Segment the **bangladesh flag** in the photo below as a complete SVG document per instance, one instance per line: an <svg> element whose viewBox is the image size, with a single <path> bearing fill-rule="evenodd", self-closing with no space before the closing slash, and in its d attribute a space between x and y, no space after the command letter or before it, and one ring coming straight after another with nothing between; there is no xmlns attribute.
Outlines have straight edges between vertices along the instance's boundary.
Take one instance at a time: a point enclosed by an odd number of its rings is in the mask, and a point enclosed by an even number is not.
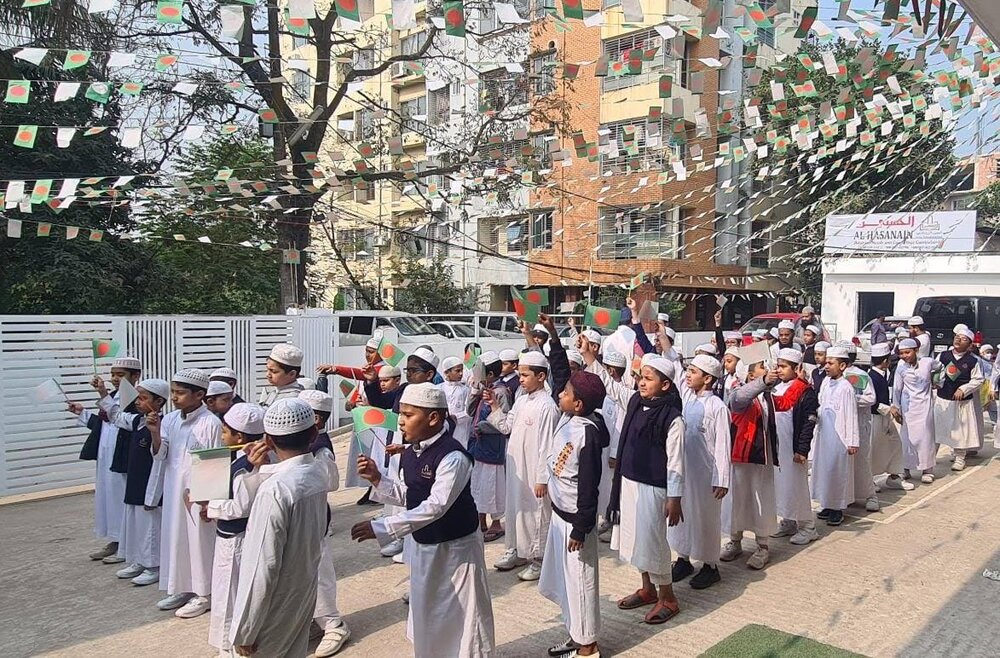
<svg viewBox="0 0 1000 658"><path fill-rule="evenodd" d="M357 0L335 0L335 4L338 16L345 19L360 23L361 21Z"/></svg>
<svg viewBox="0 0 1000 658"><path fill-rule="evenodd" d="M584 317L584 325L591 327L596 327L614 330L619 325L621 318L621 312L618 310L588 305Z"/></svg>
<svg viewBox="0 0 1000 658"><path fill-rule="evenodd" d="M8 82L7 91L5 99L5 103L11 103L24 104L28 102L30 95L30 82L26 80L12 80Z"/></svg>
<svg viewBox="0 0 1000 658"><path fill-rule="evenodd" d="M446 34L450 36L464 37L466 33L465 30L465 22L464 9L462 0L445 0L443 3L443 10L446 30Z"/></svg>
<svg viewBox="0 0 1000 658"><path fill-rule="evenodd" d="M645 282L646 276L646 272L642 272L630 279L629 289L630 291L635 289L641 286Z"/></svg>
<svg viewBox="0 0 1000 658"><path fill-rule="evenodd" d="M158 0L157 7L157 19L160 24L182 24L182 0Z"/></svg>
<svg viewBox="0 0 1000 658"><path fill-rule="evenodd" d="M659 83L658 87L659 91L659 98L663 99L671 97L672 91L672 76L668 75L664 75L659 77Z"/></svg>
<svg viewBox="0 0 1000 658"><path fill-rule="evenodd" d="M89 62L91 55L91 51L87 50L67 50L63 65L64 70L71 70L85 66Z"/></svg>
<svg viewBox="0 0 1000 658"><path fill-rule="evenodd" d="M339 386L341 392L344 397L348 397L357 387L355 383L349 380L345 379L341 379Z"/></svg>
<svg viewBox="0 0 1000 658"><path fill-rule="evenodd" d="M768 29L773 27L771 20L767 17L766 13L757 2L752 2L747 9L747 13L754 22L759 28Z"/></svg>
<svg viewBox="0 0 1000 658"><path fill-rule="evenodd" d="M465 351L463 362L464 368L472 369L478 360L481 353L481 349L477 347L472 347Z"/></svg>
<svg viewBox="0 0 1000 658"><path fill-rule="evenodd" d="M399 425L398 414L391 411L375 407L367 406L360 406L352 410L352 415L355 432L358 433L370 429L385 429L394 431L397 430Z"/></svg>
<svg viewBox="0 0 1000 658"><path fill-rule="evenodd" d="M564 18L572 18L580 20L583 20L584 16L582 4L581 0L562 0L563 12Z"/></svg>
<svg viewBox="0 0 1000 658"><path fill-rule="evenodd" d="M387 363L392 366L398 365L403 359L405 355L400 348L384 337L380 341L377 351L380 357Z"/></svg>
<svg viewBox="0 0 1000 658"><path fill-rule="evenodd" d="M798 39L802 39L808 36L809 31L812 27L818 15L818 6L811 6L805 8L802 14L799 25L794 34L794 38Z"/></svg>
<svg viewBox="0 0 1000 658"><path fill-rule="evenodd" d="M268 108L263 109L259 110L259 116L261 120L265 123L275 124L279 122L278 117L274 109Z"/></svg>
<svg viewBox="0 0 1000 658"><path fill-rule="evenodd" d="M50 195L53 181L52 179L45 179L41 180L37 180L32 189L31 199L31 203L36 204L41 203L45 203L48 199Z"/></svg>
<svg viewBox="0 0 1000 658"><path fill-rule="evenodd" d="M112 90L110 84L103 82L94 82L89 85L85 95L86 98L105 105L108 101Z"/></svg>
<svg viewBox="0 0 1000 658"><path fill-rule="evenodd" d="M37 231L36 233L37 237L49 237L51 233L52 224L48 223L39 223L37 227Z"/></svg>
<svg viewBox="0 0 1000 658"><path fill-rule="evenodd" d="M154 67L157 72L164 72L178 62L178 56L173 54L160 54L157 58Z"/></svg>
<svg viewBox="0 0 1000 658"><path fill-rule="evenodd" d="M137 82L124 82L119 89L119 93L130 96L138 96L142 90L144 84Z"/></svg>
<svg viewBox="0 0 1000 658"><path fill-rule="evenodd" d="M291 32L298 36L306 37L310 36L310 27L307 19L302 17L291 17L289 10L285 9L285 22Z"/></svg>
<svg viewBox="0 0 1000 658"><path fill-rule="evenodd" d="M33 148L36 139L38 127L37 125L20 125L16 133L13 143L16 146L24 148Z"/></svg>
<svg viewBox="0 0 1000 658"><path fill-rule="evenodd" d="M109 340L92 339L92 349L94 358L111 358L116 357L120 349L120 345L119 341Z"/></svg>
<svg viewBox="0 0 1000 658"><path fill-rule="evenodd" d="M863 393L870 381L869 376L863 373L858 373L853 372L845 374L845 378L854 388L859 393Z"/></svg>
<svg viewBox="0 0 1000 658"><path fill-rule="evenodd" d="M954 381L960 376L961 372L955 363L951 363L945 368L944 373L950 380Z"/></svg>
<svg viewBox="0 0 1000 658"><path fill-rule="evenodd" d="M547 288L533 289L522 291L512 286L512 296L516 299L521 299L527 303L544 306L549 304L549 291Z"/></svg>

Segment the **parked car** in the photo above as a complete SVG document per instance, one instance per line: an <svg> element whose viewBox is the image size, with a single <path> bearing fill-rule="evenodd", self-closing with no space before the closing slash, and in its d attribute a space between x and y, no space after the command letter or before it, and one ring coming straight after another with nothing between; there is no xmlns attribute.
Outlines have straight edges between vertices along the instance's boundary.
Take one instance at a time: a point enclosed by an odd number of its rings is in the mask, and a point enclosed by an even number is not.
<svg viewBox="0 0 1000 658"><path fill-rule="evenodd" d="M482 314L477 316L480 328L488 330L496 337L505 339L512 338L521 338L522 335L518 327L518 320L516 314L512 313L498 313L494 314Z"/></svg>
<svg viewBox="0 0 1000 658"><path fill-rule="evenodd" d="M396 311L354 310L337 313L341 346L364 345L377 328L390 327L398 331L400 343L425 344L446 343L445 339L421 318L412 314Z"/></svg>
<svg viewBox="0 0 1000 658"><path fill-rule="evenodd" d="M856 361L857 365L870 365L871 361L871 326L876 320L872 318L851 340L858 349ZM886 316L884 323L886 327L887 335L893 332L900 326L906 327L910 316L905 317L901 316Z"/></svg>
<svg viewBox="0 0 1000 658"><path fill-rule="evenodd" d="M929 335L934 352L942 352L948 349L954 338L953 329L958 324L965 324L976 333L975 342L979 344L986 343L994 343L1000 339L1000 297L954 296L920 297L914 305L914 315L923 317L925 329Z"/></svg>
<svg viewBox="0 0 1000 658"><path fill-rule="evenodd" d="M743 344L747 345L752 343L752 335L755 330L762 329L769 331L773 328L776 328L781 321L786 320L790 320L797 325L802 316L798 313L790 313L780 313L762 314L755 316L742 326L739 331L743 336ZM827 341L832 341L830 335L820 319L816 317L813 322L822 330L822 336L820 340ZM795 332L800 335L800 331Z"/></svg>
<svg viewBox="0 0 1000 658"><path fill-rule="evenodd" d="M471 342L476 336L476 328L475 324L471 322L449 321L435 321L426 323L439 334L447 338L464 339ZM482 337L495 337L489 330L480 328L480 332Z"/></svg>

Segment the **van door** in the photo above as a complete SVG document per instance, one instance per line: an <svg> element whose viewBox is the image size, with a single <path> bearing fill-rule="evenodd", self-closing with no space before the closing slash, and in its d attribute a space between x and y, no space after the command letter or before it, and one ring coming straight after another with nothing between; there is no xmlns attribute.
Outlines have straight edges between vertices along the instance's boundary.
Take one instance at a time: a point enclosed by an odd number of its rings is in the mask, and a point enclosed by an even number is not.
<svg viewBox="0 0 1000 658"><path fill-rule="evenodd" d="M973 329L982 333L983 342L995 345L997 341L1000 341L1000 298L996 297L981 297L978 299L977 316L977 321Z"/></svg>

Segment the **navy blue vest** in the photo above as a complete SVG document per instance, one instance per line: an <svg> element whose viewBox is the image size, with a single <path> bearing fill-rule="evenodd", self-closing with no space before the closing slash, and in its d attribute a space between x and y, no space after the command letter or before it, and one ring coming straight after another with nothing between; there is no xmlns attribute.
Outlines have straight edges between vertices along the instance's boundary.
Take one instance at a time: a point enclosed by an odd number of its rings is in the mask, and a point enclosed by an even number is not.
<svg viewBox="0 0 1000 658"><path fill-rule="evenodd" d="M222 537L227 538L234 537L244 532L247 527L248 517L246 518L226 520L221 519L217 520L217 534ZM233 482L237 474L241 471L252 472L253 466L249 461L245 454L232 461L230 471L229 497L233 497Z"/></svg>
<svg viewBox="0 0 1000 658"><path fill-rule="evenodd" d="M667 488L667 467L666 438L669 427L681 413L676 400L660 398L652 405L636 394L630 398L621 434L617 459L622 476L634 481L661 488ZM640 408L647 405L651 407L645 410Z"/></svg>
<svg viewBox="0 0 1000 658"><path fill-rule="evenodd" d="M881 375L874 367L868 370L876 396L876 402L872 407L872 415L878 415L878 407L883 404L890 405L890 391L888 382L885 376Z"/></svg>
<svg viewBox="0 0 1000 658"><path fill-rule="evenodd" d="M127 476L124 502L129 505L144 506L146 490L154 460L150 449L151 441L150 431L144 426L138 427L143 418L141 415L136 415L133 424L133 430L130 434L131 443L128 452ZM154 506L160 506L162 502L162 495L160 499L154 502Z"/></svg>
<svg viewBox="0 0 1000 658"><path fill-rule="evenodd" d="M418 455L412 448L405 451L401 459L401 466L406 487L406 506L408 510L414 509L429 497L436 477L436 469L443 458L452 452L458 451L472 459L468 452L446 431L442 436ZM452 505L441 518L413 533L413 537L419 544L436 544L461 538L479 530L478 512L471 493L471 483L467 482L463 490Z"/></svg>
<svg viewBox="0 0 1000 658"><path fill-rule="evenodd" d="M315 456L324 448L328 449L333 454L333 450L332 443L328 433L324 431L318 434L309 447L310 452Z"/></svg>
<svg viewBox="0 0 1000 658"><path fill-rule="evenodd" d="M939 359L944 367L940 379L940 387L938 391L938 397L947 400L953 400L956 392L960 387L971 382L971 373L979 361L971 351L966 352L962 357L957 359L951 350L941 353Z"/></svg>

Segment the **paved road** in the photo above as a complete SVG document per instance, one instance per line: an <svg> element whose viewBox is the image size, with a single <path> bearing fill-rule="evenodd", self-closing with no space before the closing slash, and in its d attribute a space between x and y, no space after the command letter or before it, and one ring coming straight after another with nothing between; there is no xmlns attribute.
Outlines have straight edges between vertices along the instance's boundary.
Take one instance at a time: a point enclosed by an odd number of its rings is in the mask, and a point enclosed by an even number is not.
<svg viewBox="0 0 1000 658"><path fill-rule="evenodd" d="M1000 494L1000 470L991 447L963 474L950 473L947 458L938 460L939 481L907 493L884 493L885 510L871 515L859 509L839 530L821 526L822 539L806 547L794 547L781 540L772 540L772 563L762 572L750 572L739 562L722 566L723 583L700 593L680 584L681 615L663 628L640 624L641 613L617 611L613 601L637 587L637 574L618 563L603 544L600 572L603 603L602 656L694 656L748 623L760 623L872 656L999 656L1000 648L1000 584L980 577L984 566L1000 567L1000 526L995 519ZM91 534L92 494L0 506L0 652L4 656L213 656L206 642L208 617L184 621L155 609L158 592L116 580L113 567L89 561L86 556L98 545ZM354 506L358 490L332 493L340 582L340 604L353 631L353 639L340 655L373 658L411 655L405 636L406 607L398 598L406 589L406 568L378 556L375 543L351 544L349 527L378 508ZM520 583L513 574L490 574L497 628L498 656L542 656L545 648L564 639L557 607L538 595L534 584ZM490 565L503 550L496 542L486 549ZM343 460L347 442L337 447Z"/></svg>

